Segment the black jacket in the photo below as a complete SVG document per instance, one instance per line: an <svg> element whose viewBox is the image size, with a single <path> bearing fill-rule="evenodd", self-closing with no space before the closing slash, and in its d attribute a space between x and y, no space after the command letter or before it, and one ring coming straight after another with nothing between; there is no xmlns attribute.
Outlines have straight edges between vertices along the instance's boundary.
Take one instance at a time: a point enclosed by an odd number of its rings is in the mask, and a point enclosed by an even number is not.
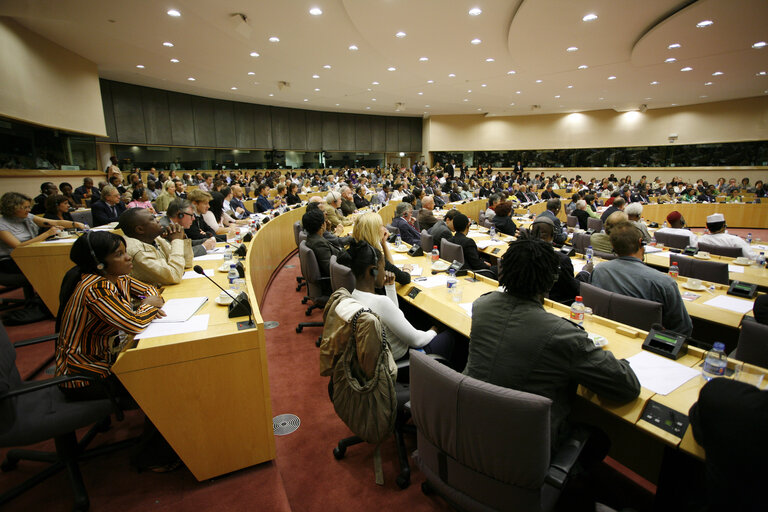
<svg viewBox="0 0 768 512"><path fill-rule="evenodd" d="M91 208L93 220L93 227L99 226L113 222L117 222L120 215L127 209L124 203L118 202L114 207L114 214L112 207L108 205L103 201L100 200L92 204Z"/></svg>
<svg viewBox="0 0 768 512"><path fill-rule="evenodd" d="M502 217L498 215L493 217L492 223L497 232L503 233L511 236L515 236L517 229L516 225L510 216L506 216Z"/></svg>
<svg viewBox="0 0 768 512"><path fill-rule="evenodd" d="M480 258L477 246L474 240L461 233L456 233L449 241L462 247L465 262L462 268L472 270L482 270L489 269L489 265L485 261Z"/></svg>

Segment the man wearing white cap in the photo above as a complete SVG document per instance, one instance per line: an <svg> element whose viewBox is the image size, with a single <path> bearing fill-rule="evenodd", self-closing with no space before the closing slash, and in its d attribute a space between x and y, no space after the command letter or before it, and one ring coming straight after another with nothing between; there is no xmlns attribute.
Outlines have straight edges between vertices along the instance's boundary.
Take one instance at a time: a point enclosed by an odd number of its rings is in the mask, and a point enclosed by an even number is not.
<svg viewBox="0 0 768 512"><path fill-rule="evenodd" d="M699 243L714 245L720 247L741 247L743 256L754 260L758 256L750 248L746 241L737 236L726 233L726 224L723 214L718 213L707 216L707 227L710 234L702 235L699 239Z"/></svg>

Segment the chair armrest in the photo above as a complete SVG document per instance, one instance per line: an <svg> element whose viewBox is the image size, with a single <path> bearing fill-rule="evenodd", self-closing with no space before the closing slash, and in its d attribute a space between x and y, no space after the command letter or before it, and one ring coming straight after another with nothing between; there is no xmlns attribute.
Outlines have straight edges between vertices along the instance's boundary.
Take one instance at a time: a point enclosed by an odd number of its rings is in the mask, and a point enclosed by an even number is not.
<svg viewBox="0 0 768 512"><path fill-rule="evenodd" d="M17 348L23 347L40 343L50 341L57 340L59 333L54 333L47 335L43 336L24 340L14 343L14 347Z"/></svg>
<svg viewBox="0 0 768 512"><path fill-rule="evenodd" d="M565 441L559 450L553 455L545 482L559 489L564 487L571 471L582 451L589 437L588 431L578 431L572 437Z"/></svg>

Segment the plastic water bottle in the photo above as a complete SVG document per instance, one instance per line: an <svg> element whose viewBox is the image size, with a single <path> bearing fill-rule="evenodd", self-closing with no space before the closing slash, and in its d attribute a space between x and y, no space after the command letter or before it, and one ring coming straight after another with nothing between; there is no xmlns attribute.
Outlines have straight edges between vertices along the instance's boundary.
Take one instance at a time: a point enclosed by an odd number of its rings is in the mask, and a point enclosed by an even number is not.
<svg viewBox="0 0 768 512"><path fill-rule="evenodd" d="M432 250L431 253L431 262L433 266L440 258L439 251L437 245L434 245Z"/></svg>
<svg viewBox="0 0 768 512"><path fill-rule="evenodd" d="M447 282L447 287L449 295L452 295L455 290L457 286L457 281L455 273L455 271L453 268L449 269L449 276Z"/></svg>
<svg viewBox="0 0 768 512"><path fill-rule="evenodd" d="M672 262L672 263L669 268L669 276L673 278L673 279L677 279L677 278L679 274L679 268L677 262Z"/></svg>
<svg viewBox="0 0 768 512"><path fill-rule="evenodd" d="M593 258L594 254L594 250L593 250L592 246L588 246L588 247L585 252L585 256L587 263L587 264L592 263Z"/></svg>
<svg viewBox="0 0 768 512"><path fill-rule="evenodd" d="M570 319L574 322L583 327L584 318L585 314L585 307L582 296L576 296L574 301L571 306L570 311Z"/></svg>
<svg viewBox="0 0 768 512"><path fill-rule="evenodd" d="M760 252L757 258L757 262L758 266L763 267L767 266L766 265L766 261L765 254L764 252Z"/></svg>
<svg viewBox="0 0 768 512"><path fill-rule="evenodd" d="M490 238L492 241L496 241L496 230L494 225L491 225L489 232L490 236Z"/></svg>
<svg viewBox="0 0 768 512"><path fill-rule="evenodd" d="M667 221L664 221L663 224L663 228L667 228L668 226L668 225Z"/></svg>
<svg viewBox="0 0 768 512"><path fill-rule="evenodd" d="M727 364L727 357L724 351L726 346L721 342L715 342L713 346L712 350L708 351L702 367L702 377L708 381L713 378L726 376L725 375Z"/></svg>
<svg viewBox="0 0 768 512"><path fill-rule="evenodd" d="M750 232L747 234L746 241L749 244L751 244L753 239L752 237L752 233Z"/></svg>
<svg viewBox="0 0 768 512"><path fill-rule="evenodd" d="M235 283L235 279L239 279L239 275L235 265L234 263L230 263L229 267L228 276L227 275L228 279L231 289Z"/></svg>
<svg viewBox="0 0 768 512"><path fill-rule="evenodd" d="M399 233L396 237L395 246L399 248L402 244L401 234L400 236Z"/></svg>
<svg viewBox="0 0 768 512"><path fill-rule="evenodd" d="M232 260L233 256L233 254L230 245L226 244L223 258L225 262L225 263Z"/></svg>

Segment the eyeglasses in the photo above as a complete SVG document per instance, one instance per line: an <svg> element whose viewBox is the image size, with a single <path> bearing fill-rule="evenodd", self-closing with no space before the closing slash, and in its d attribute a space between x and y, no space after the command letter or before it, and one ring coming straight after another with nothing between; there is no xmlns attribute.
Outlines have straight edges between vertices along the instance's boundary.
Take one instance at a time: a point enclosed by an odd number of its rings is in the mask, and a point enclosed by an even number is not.
<svg viewBox="0 0 768 512"><path fill-rule="evenodd" d="M184 218L182 217L187 216L194 217L194 213L180 212L178 214L179 218Z"/></svg>

